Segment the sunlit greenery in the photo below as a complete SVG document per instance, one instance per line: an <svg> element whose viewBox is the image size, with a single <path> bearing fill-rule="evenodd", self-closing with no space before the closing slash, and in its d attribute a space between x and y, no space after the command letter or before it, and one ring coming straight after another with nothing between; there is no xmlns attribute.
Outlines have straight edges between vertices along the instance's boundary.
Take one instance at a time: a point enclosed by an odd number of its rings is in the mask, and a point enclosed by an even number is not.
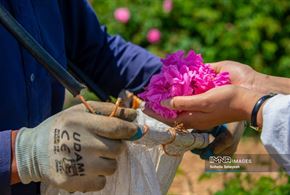
<svg viewBox="0 0 290 195"><path fill-rule="evenodd" d="M228 181L224 184L224 190L219 191L214 194L217 195L230 195L234 194L239 195L262 195L260 194L267 195L289 195L290 193L290 183L284 185L278 184L278 182L272 178L270 177L264 177L266 176L260 177L256 182L248 173L245 177L237 173L234 178Z"/></svg>
<svg viewBox="0 0 290 195"><path fill-rule="evenodd" d="M173 0L173 10L169 13L165 13L162 8L163 0L91 0L92 3L102 24L106 24L109 33L116 34L120 34L126 39L147 48L154 53L160 56L179 49L186 50L193 49L201 52L207 62L216 61L227 59L236 60L251 65L256 69L265 73L290 77L290 1L286 0L218 0L213 1L201 0ZM127 24L120 23L114 19L113 12L117 7L128 7L131 12L131 18ZM158 44L150 45L146 39L146 34L149 29L154 27L158 28L162 34L162 39Z"/></svg>

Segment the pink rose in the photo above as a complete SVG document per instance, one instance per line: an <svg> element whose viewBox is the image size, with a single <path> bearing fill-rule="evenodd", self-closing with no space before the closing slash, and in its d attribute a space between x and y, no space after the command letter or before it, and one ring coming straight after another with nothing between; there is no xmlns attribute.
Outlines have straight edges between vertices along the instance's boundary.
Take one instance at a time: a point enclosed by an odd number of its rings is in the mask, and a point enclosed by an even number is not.
<svg viewBox="0 0 290 195"><path fill-rule="evenodd" d="M146 105L150 108L156 113L160 115L165 118L176 118L180 112L166 108L160 105L160 101L176 96L184 96L198 94L203 93L213 88L224 85L230 84L229 72L222 72L217 74L208 64L204 64L201 54L197 54L192 50L185 55L184 51L178 51L172 54L161 60L163 66L159 74L154 75L151 79L148 85L143 93L139 94L139 97L146 101Z"/></svg>
<svg viewBox="0 0 290 195"><path fill-rule="evenodd" d="M147 34L147 38L148 42L152 43L152 44L156 43L160 41L161 35L160 31L156 28L153 28L149 30Z"/></svg>
<svg viewBox="0 0 290 195"><path fill-rule="evenodd" d="M164 0L163 3L163 8L164 12L168 13L171 12L172 8L173 8L173 4L172 0Z"/></svg>
<svg viewBox="0 0 290 195"><path fill-rule="evenodd" d="M125 8L117 8L114 13L114 16L116 20L122 23L127 23L129 20L131 15L129 9L124 7Z"/></svg>

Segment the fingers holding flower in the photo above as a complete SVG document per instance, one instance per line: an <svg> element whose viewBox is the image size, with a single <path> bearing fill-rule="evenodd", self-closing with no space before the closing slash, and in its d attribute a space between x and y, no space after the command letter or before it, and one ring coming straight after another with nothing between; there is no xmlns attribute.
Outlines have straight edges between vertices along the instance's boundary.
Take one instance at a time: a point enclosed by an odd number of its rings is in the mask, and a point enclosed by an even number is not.
<svg viewBox="0 0 290 195"><path fill-rule="evenodd" d="M204 93L199 95L189 96L179 96L162 102L162 105L170 109L181 111L181 112L175 120L182 123L188 128L193 128L201 130L206 130L218 125L235 121L250 120L251 111L253 107L257 101L263 94L249 90L248 89L232 85L224 86L212 89Z"/></svg>
<svg viewBox="0 0 290 195"><path fill-rule="evenodd" d="M162 60L163 66L160 73L152 77L149 84L143 93L139 94L139 97L145 101L148 107L158 114L164 118L169 119L174 119L181 113L177 110L173 110L162 106L160 103L164 100L177 96L187 96L204 93L210 89L220 86L230 84L229 74L226 72L221 72L217 74L209 65L203 63L203 60L200 54L196 54L193 50L188 52L187 56L185 56L183 51L177 51L176 53L169 55L164 59Z"/></svg>

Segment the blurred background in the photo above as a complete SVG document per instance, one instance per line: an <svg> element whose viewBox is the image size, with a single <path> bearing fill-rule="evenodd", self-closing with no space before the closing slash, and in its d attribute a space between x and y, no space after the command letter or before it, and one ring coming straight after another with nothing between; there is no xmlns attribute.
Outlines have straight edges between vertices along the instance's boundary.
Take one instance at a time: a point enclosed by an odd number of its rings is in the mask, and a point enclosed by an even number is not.
<svg viewBox="0 0 290 195"><path fill-rule="evenodd" d="M178 50L188 50L193 49L202 55L206 62L211 62L223 60L235 60L250 65L255 69L263 73L286 77L290 77L290 0L217 0L213 1L199 0L92 0L90 1L96 12L101 23L106 25L110 34L119 34L125 39L141 46L161 57ZM216 194L220 195L245 194L265 194L290 195L290 178L284 172L260 173L204 173L204 162L191 153L186 153L182 163L177 171L175 179L168 194ZM237 151L238 154L266 154L265 150L259 139L259 134L251 129L247 129ZM95 98L87 94L87 99Z"/></svg>
<svg viewBox="0 0 290 195"><path fill-rule="evenodd" d="M164 57L166 53L171 53L179 49L184 50L194 49L202 54L206 62L218 61L227 59L234 60L250 65L259 71L270 74L289 77L290 73L290 0L216 0L212 1L206 0L91 0L92 4L95 9L101 23L106 25L110 34L119 34L127 40L146 48L160 57Z"/></svg>

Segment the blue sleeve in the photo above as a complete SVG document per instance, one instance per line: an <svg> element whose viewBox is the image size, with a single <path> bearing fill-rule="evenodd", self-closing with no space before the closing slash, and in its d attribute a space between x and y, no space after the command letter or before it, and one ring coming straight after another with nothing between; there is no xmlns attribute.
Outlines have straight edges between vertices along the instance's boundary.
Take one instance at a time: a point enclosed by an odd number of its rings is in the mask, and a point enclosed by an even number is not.
<svg viewBox="0 0 290 195"><path fill-rule="evenodd" d="M8 131L4 131L0 132L0 194L3 195L5 194L6 195L10 194L10 176L11 156L11 132L10 130Z"/></svg>
<svg viewBox="0 0 290 195"><path fill-rule="evenodd" d="M160 71L161 63L159 58L151 54L142 48L129 42L124 41L120 36L111 36L107 34L105 27L101 27L94 11L86 0L60 0L60 9L63 19L66 43L66 50L68 58L81 68L88 75L104 90L109 94L116 96L124 88L136 93L140 92L147 83L152 75Z"/></svg>

